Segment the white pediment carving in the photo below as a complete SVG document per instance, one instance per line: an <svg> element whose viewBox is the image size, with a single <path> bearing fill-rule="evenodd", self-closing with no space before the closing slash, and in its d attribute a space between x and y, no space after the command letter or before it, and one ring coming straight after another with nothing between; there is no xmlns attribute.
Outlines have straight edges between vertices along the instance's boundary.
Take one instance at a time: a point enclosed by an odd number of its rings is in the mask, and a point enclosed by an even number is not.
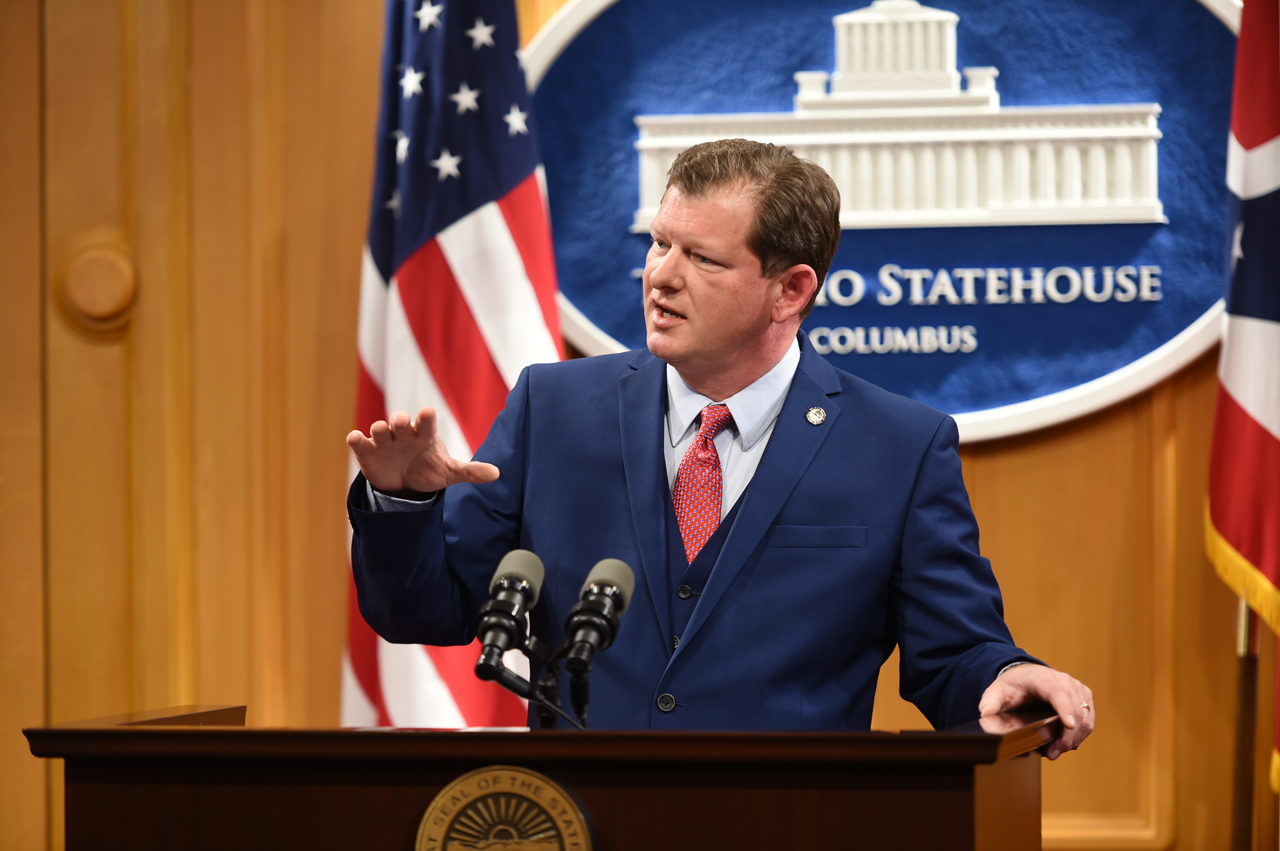
<svg viewBox="0 0 1280 851"><path fill-rule="evenodd" d="M1165 222L1157 181L1158 104L1000 107L996 67L963 68L964 86L956 69L957 15L909 0L876 0L870 6L835 16L836 70L798 72L793 112L637 116L640 194L632 231L647 232L665 189L666 172L677 153L693 144L719 138L742 137L785 145L828 170L841 190L843 228Z"/></svg>

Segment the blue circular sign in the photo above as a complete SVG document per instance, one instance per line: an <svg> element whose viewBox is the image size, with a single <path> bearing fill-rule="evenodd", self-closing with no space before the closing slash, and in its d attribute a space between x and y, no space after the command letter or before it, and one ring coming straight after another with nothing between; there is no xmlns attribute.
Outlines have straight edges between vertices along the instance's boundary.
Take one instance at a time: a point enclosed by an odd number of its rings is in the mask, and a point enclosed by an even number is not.
<svg viewBox="0 0 1280 851"><path fill-rule="evenodd" d="M571 340L587 350L644 346L639 273L648 247L647 225L661 197L666 165L679 149L707 137L742 136L787 144L831 171L842 191L842 240L818 305L803 326L812 344L838 367L958 416L970 439L1007 434L1085 413L1142 388L1212 345L1227 259L1225 165L1235 38L1230 28L1196 0L1044 0L947 0L926 6L910 0L883 0L859 7L844 0L797 0L784 6L762 0L574 0L529 49L559 272Z"/></svg>

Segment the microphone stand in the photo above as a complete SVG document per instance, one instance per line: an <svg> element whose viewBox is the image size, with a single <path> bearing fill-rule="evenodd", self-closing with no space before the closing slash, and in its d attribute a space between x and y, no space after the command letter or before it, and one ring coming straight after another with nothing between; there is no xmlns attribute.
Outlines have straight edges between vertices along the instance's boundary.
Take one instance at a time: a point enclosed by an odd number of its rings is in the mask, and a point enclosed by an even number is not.
<svg viewBox="0 0 1280 851"><path fill-rule="evenodd" d="M566 648L553 653L535 636L530 635L519 648L531 661L542 661L548 670L536 686L505 667L501 652L495 647L485 647L476 665L476 676L482 680L493 681L509 691L533 703L542 729L554 729L557 717L577 730L586 730L585 725L565 712L559 704L558 689L560 679L559 660Z"/></svg>

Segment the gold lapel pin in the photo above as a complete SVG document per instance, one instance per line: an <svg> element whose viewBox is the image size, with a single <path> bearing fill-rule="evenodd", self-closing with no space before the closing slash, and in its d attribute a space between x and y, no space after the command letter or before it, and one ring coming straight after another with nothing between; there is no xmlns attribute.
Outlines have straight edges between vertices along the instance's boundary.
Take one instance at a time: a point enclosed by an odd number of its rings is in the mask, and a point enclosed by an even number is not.
<svg viewBox="0 0 1280 851"><path fill-rule="evenodd" d="M808 422L815 426L822 424L826 418L826 413L824 409L820 407L814 406L807 410L805 415Z"/></svg>

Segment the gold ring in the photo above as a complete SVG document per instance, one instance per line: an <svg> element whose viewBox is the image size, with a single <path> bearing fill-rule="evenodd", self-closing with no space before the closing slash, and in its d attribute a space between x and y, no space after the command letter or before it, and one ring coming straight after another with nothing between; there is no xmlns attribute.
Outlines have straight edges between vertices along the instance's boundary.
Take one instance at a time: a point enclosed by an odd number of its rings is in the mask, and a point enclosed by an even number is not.
<svg viewBox="0 0 1280 851"><path fill-rule="evenodd" d="M1080 706L1084 709L1089 709L1091 705L1087 702L1082 702Z"/></svg>

